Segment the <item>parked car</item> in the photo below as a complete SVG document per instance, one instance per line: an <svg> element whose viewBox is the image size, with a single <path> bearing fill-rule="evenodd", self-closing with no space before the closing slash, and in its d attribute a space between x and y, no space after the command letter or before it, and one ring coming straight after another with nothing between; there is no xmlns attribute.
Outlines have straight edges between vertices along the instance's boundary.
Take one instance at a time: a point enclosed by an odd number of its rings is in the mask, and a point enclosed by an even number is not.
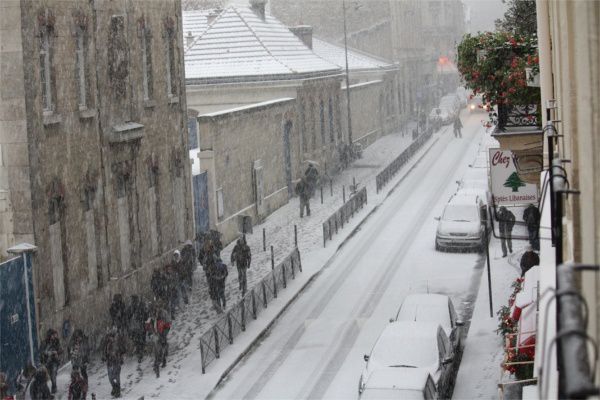
<svg viewBox="0 0 600 400"><path fill-rule="evenodd" d="M459 98L456 94L452 94L444 96L440 99L439 108L447 111L450 117L450 120L453 120L458 114L460 110L461 106L461 102Z"/></svg>
<svg viewBox="0 0 600 400"><path fill-rule="evenodd" d="M359 381L359 394L363 393L367 387L377 387L375 383L383 373L387 379L394 375L396 389L409 389L413 387L407 381L416 381L425 382L427 374L432 376L438 395L443 398L449 398L452 390L456 373L456 366L454 362L454 354L449 340L443 328L438 324L428 322L396 321L387 325L379 337L370 354L364 356L366 364ZM381 372L390 370L395 372Z"/></svg>
<svg viewBox="0 0 600 400"><path fill-rule="evenodd" d="M440 126L443 125L450 123L452 120L447 110L440 108L436 108L432 109L429 115L429 122L435 126L436 124Z"/></svg>
<svg viewBox="0 0 600 400"><path fill-rule="evenodd" d="M435 242L435 248L439 251L453 248L458 249L474 249L479 251L483 251L486 241L484 224L488 224L488 229L490 222L488 216L487 208L484 201L478 196L459 192L453 196L445 207L441 217L435 218L439 221L438 223Z"/></svg>
<svg viewBox="0 0 600 400"><path fill-rule="evenodd" d="M374 371L364 386L360 395L360 400L389 399L426 400L433 400L438 399L438 396L435 384L430 374L423 374L421 370L417 369L411 370L399 370L396 368L387 368Z"/></svg>
<svg viewBox="0 0 600 400"><path fill-rule="evenodd" d="M448 296L440 294L411 294L406 297L400 307L394 320L399 321L431 322L440 324L449 338L451 344L455 355L459 355L462 350L461 337L463 321L459 319L452 302Z"/></svg>

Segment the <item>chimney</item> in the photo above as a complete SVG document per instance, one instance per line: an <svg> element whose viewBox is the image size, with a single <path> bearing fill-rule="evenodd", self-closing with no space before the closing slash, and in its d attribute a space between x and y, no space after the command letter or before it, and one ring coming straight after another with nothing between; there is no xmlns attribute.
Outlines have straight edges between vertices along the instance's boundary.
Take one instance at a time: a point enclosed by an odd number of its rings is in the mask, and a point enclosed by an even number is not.
<svg viewBox="0 0 600 400"><path fill-rule="evenodd" d="M186 46L190 47L193 42L194 38L191 31L188 31L186 38Z"/></svg>
<svg viewBox="0 0 600 400"><path fill-rule="evenodd" d="M262 20L265 21L266 18L265 13L265 9L267 1L268 0L250 0L250 7L253 12Z"/></svg>
<svg viewBox="0 0 600 400"><path fill-rule="evenodd" d="M299 25L301 26L289 27L290 31L302 41L305 45L311 49L313 48L312 42L312 38L313 30L312 26L304 25Z"/></svg>

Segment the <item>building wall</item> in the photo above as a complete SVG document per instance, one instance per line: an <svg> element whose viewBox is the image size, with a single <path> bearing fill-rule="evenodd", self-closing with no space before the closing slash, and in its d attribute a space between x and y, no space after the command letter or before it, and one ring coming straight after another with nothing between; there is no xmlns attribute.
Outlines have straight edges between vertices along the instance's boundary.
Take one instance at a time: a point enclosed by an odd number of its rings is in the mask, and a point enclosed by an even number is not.
<svg viewBox="0 0 600 400"><path fill-rule="evenodd" d="M85 2L52 0L33 2L23 0L20 5L22 14L22 50L25 55L24 82L31 186L34 241L39 248L34 260L40 329L60 328L65 320L90 332L104 330L112 294L148 293L151 271L170 257L170 252L192 234L192 216L186 126L186 107L183 71L180 0L153 2L129 0ZM50 48L52 111L43 111L42 79L40 59L40 36L49 31ZM141 45L142 26L151 31L153 92L149 99L144 99ZM81 106L76 49L79 31L85 38L86 107ZM167 33L174 29L172 97L167 95ZM124 129L125 124L134 122L144 126L138 129Z"/></svg>
<svg viewBox="0 0 600 400"><path fill-rule="evenodd" d="M383 81L378 80L350 86L350 99L353 142L361 144L363 148L366 148L384 134L385 130L385 107L384 86ZM342 125L344 130L347 131L348 120L347 117L347 99L346 88L344 88L342 98Z"/></svg>
<svg viewBox="0 0 600 400"><path fill-rule="evenodd" d="M209 173L209 211L211 226L215 226L223 235L224 242L229 242L238 237L240 231L239 216L250 216L254 225L287 202L289 198L285 174L283 129L286 123L291 123L290 139L292 174L292 178L297 179L300 161L293 150L298 144L298 131L295 126L295 99L285 99L273 103L249 106L241 110L213 114L198 117L202 158L201 167ZM262 166L262 206L257 204L255 166Z"/></svg>
<svg viewBox="0 0 600 400"><path fill-rule="evenodd" d="M572 160L564 165L571 188L579 190L581 194L569 196L566 202L566 215L562 222L565 233L563 243L563 260L600 265L600 180L597 175L600 164L600 143L597 132L600 121L600 108L596 100L600 94L600 3L593 1L567 2L546 1L536 9L547 14L538 16L538 30L548 29L549 37L541 34L540 60L543 82L553 87L542 87L542 93L546 100L552 95L557 101L558 133L566 135L559 140L557 148L560 158ZM589 307L588 333L597 342L600 338L600 283L598 273L583 272L580 281L580 290ZM557 385L557 377L551 371L544 379L550 379L551 385ZM600 383L600 372L596 371L596 384Z"/></svg>
<svg viewBox="0 0 600 400"><path fill-rule="evenodd" d="M24 84L24 64L21 31L21 11L20 0L0 2L0 168L0 258L6 256L6 249L18 243L25 242L34 243L31 207L31 192L29 176L29 150L27 144L27 121L25 103L26 94Z"/></svg>

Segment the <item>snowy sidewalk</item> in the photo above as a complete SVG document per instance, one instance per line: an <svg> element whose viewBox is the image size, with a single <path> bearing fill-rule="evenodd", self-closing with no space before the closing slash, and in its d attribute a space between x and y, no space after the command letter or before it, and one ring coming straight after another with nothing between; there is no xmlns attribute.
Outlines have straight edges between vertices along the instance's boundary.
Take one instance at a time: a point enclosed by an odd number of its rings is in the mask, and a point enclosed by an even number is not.
<svg viewBox="0 0 600 400"><path fill-rule="evenodd" d="M303 270L269 306L257 321L253 321L249 326L221 356L207 367L206 375L201 374L198 338L220 317L213 309L209 298L204 274L199 267L194 274L194 285L189 303L176 317L169 337L170 349L167 366L158 380L153 373L151 355L146 356L139 366L130 356L126 359L121 375L123 398L137 398L143 397L190 398L190 383L194 386L194 398L205 397L239 356L252 344L302 288L328 263L338 248L358 225L385 199L386 195L437 139L438 134L448 134L449 127L444 127L419 150L379 194L375 194L375 176L403 151L413 141L409 135L393 134L383 137L363 151L363 158L354 162L350 168L333 178L333 196L328 185L323 190L324 199L321 205L319 191L311 201L311 216L299 219L299 199L294 198L267 218L264 223L253 227L253 233L247 235L247 241L252 250L252 264L248 272L248 289L252 287L271 271L270 245L274 247L275 264L282 260L294 247L294 224L298 230L298 246L302 256ZM368 193L368 203L323 249L322 234L322 223L342 205L342 185L346 186L346 199L353 180L361 187L366 185ZM105 366L97 362L89 368L89 393L95 393L98 399L110 398L110 386L108 382ZM240 297L236 269L230 268L226 291L228 304L232 306ZM60 373L58 398L66 398L66 390L70 377L70 367L66 366ZM234 243L230 243L222 252L222 259L228 263ZM262 235L263 227L266 232L266 251L263 251Z"/></svg>
<svg viewBox="0 0 600 400"><path fill-rule="evenodd" d="M500 379L501 373L500 365L504 356L501 336L496 333L498 326L498 321L496 313L500 308L508 303L508 299L514 289L510 286L520 274L519 262L524 250L525 241L513 240L513 253L506 258L502 258L500 239L492 238L490 245L490 254L493 310L494 316L490 319L487 270L487 263L482 264L484 269L481 278L480 285L470 326L459 371L457 376L453 399L498 399L497 385Z"/></svg>

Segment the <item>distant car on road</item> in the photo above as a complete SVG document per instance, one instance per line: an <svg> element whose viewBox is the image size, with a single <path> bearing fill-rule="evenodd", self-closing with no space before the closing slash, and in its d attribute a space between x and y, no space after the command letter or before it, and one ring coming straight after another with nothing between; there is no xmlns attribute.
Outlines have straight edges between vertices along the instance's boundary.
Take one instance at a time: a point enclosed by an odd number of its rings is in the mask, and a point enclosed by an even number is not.
<svg viewBox="0 0 600 400"><path fill-rule="evenodd" d="M386 379L394 377L394 386L398 389L412 390L412 381L425 382L428 375L432 377L438 394L442 398L449 398L453 388L456 371L452 346L444 330L439 324L425 322L395 321L386 326L374 346L370 354L364 356L366 364L359 381L359 394L363 393L367 388L380 386L373 383L379 380L378 376L385 375Z"/></svg>
<svg viewBox="0 0 600 400"><path fill-rule="evenodd" d="M445 207L441 217L435 218L439 221L436 233L435 248L439 251L453 248L458 249L474 249L479 251L483 251L486 241L485 232L485 224L490 224L486 205L484 201L481 197L471 194L461 194L460 191L453 196Z"/></svg>
<svg viewBox="0 0 600 400"><path fill-rule="evenodd" d="M405 321L426 322L439 323L449 338L455 355L460 354L462 350L461 337L463 321L459 319L451 300L447 295L424 293L422 294L411 294L406 297L400 307L394 320L397 321Z"/></svg>
<svg viewBox="0 0 600 400"><path fill-rule="evenodd" d="M442 125L449 124L452 120L447 110L440 108L435 108L430 111L429 117L430 123L435 124Z"/></svg>

